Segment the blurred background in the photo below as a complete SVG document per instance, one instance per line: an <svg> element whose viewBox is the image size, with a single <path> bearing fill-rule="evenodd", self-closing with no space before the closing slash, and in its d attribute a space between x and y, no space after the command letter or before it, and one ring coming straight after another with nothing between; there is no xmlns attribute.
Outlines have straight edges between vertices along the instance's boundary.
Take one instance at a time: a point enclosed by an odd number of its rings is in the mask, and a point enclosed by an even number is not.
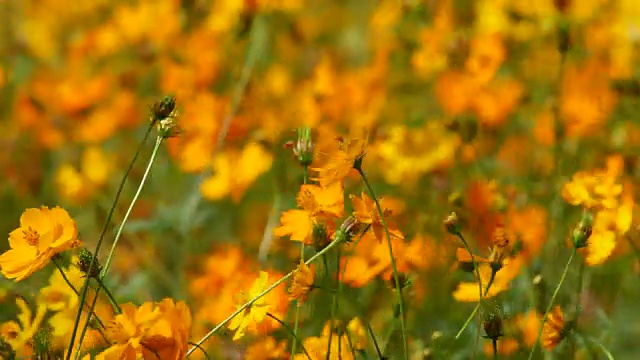
<svg viewBox="0 0 640 360"><path fill-rule="evenodd" d="M76 219L82 241L93 250L120 181L149 122L149 105L166 94L176 95L181 134L164 144L119 246L109 284L120 299L137 303L171 297L189 302L194 319L193 338L198 338L235 309L236 294L249 286L260 268L284 275L298 262L299 244L271 235L283 211L294 208L303 172L286 142L295 141L297 127L310 127L317 148L365 129L369 136L364 166L379 194L398 205L394 220L406 237L397 249L402 271L413 275L409 315L412 358L467 359L473 351L477 326L469 326L468 337L454 343L451 339L476 304L462 300L460 283L474 279L456 264L456 242L443 230L442 221L450 211L457 211L472 248L486 257L496 226L508 226L520 248L522 263L503 283L504 291L492 301L509 323L507 336L515 341L499 350L505 358L524 358L532 347L522 324L529 311L544 309L570 251L563 245L582 210L563 201L560 188L577 172L606 168L611 159L622 165L617 179L635 199L640 155L640 2L636 0L330 0L193 0L115 1L0 0L0 228L2 234L15 229L24 208L61 205ZM634 344L640 332L637 317L640 236L634 222L604 264L582 270L576 261L558 301L571 314L579 301L581 330L605 344L619 360L640 355ZM384 247L366 239L346 255L353 266L343 280L347 294L360 300L362 308L342 306L338 315L346 320L364 316L384 339L392 314L393 293L384 286L391 274ZM43 272L17 284L0 278L3 302L0 321L15 319L14 295L33 299L51 273ZM228 334L209 344L214 358L249 358L249 349L269 337L285 342L288 334L280 329L268 329L260 335L235 345ZM317 336L329 315L330 294L318 293L302 311L301 337ZM153 145L149 141L129 177L112 226L119 224L142 176ZM575 340L545 355L551 358L603 358ZM363 189L355 175L345 183L345 194L359 194ZM292 307L283 299L278 308L283 318L292 321Z"/></svg>

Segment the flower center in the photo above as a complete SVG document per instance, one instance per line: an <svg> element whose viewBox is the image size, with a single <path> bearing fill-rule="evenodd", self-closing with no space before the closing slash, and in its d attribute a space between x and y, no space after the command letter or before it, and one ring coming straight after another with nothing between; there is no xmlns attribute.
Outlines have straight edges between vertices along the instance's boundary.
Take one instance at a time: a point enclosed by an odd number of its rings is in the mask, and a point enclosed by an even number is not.
<svg viewBox="0 0 640 360"><path fill-rule="evenodd" d="M39 242L39 238L40 236L37 231L30 227L27 227L27 229L23 230L24 238L27 243L32 246L37 246Z"/></svg>

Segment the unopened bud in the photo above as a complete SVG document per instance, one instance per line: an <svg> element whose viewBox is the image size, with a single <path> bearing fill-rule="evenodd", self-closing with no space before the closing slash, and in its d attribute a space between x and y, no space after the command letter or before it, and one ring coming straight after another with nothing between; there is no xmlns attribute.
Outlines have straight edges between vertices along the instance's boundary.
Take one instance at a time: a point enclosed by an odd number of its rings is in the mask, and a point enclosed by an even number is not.
<svg viewBox="0 0 640 360"><path fill-rule="evenodd" d="M582 217L582 218L578 224L574 229L572 233L572 239L574 247L578 249L586 247L588 243L588 240L592 233L593 216L590 212L585 212Z"/></svg>
<svg viewBox="0 0 640 360"><path fill-rule="evenodd" d="M491 313L483 323L483 327L485 332L485 336L484 337L489 339L496 340L503 336L502 329L502 321L501 316L495 313Z"/></svg>
<svg viewBox="0 0 640 360"><path fill-rule="evenodd" d="M293 151L295 156L302 166L308 166L312 164L313 158L314 145L311 136L311 129L307 127L298 128L297 135L297 139L293 147Z"/></svg>
<svg viewBox="0 0 640 360"><path fill-rule="evenodd" d="M445 228L447 232L453 235L455 235L459 234L459 223L457 214L453 211L444 221Z"/></svg>
<svg viewBox="0 0 640 360"><path fill-rule="evenodd" d="M91 252L85 248L81 248L78 252L78 256L79 260L78 263L78 267L87 277L92 278L97 278L101 270L101 266L97 258L93 261L93 256Z"/></svg>
<svg viewBox="0 0 640 360"><path fill-rule="evenodd" d="M172 115L172 114L175 109L176 100L174 96L167 95L160 100L154 103L150 106L151 114L151 119L153 123L160 120L164 119Z"/></svg>

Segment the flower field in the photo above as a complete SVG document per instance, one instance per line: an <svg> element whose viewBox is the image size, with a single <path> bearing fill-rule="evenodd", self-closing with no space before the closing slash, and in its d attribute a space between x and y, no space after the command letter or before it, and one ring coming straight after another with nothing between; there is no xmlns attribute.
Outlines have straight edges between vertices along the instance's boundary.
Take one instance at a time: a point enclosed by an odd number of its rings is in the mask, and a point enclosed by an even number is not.
<svg viewBox="0 0 640 360"><path fill-rule="evenodd" d="M634 359L640 355L636 340L640 334L640 223L636 203L640 198L640 2L633 0L107 0L68 2L56 0L0 0L0 194L0 282L0 359L245 359L249 360L606 359Z"/></svg>

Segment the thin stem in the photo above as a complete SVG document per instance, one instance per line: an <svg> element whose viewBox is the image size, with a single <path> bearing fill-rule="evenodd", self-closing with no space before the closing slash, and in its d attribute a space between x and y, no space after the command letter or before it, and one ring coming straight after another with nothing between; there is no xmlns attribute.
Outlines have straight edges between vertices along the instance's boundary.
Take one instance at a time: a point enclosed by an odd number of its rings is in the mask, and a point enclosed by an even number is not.
<svg viewBox="0 0 640 360"><path fill-rule="evenodd" d="M127 210L115 237L109 254L105 264L99 276L101 281L103 281L107 275L110 264L115 252L115 249L119 240L125 225L140 194L145 184L151 168L164 137L158 136L156 140L156 143L151 155L147 166L137 190ZM78 357L79 355L82 342L87 330L88 324L85 324L80 335L80 338L77 350ZM95 308L97 301L100 288L98 288L95 296L90 307L91 312Z"/></svg>
<svg viewBox="0 0 640 360"><path fill-rule="evenodd" d="M352 354L352 357L354 360L357 359L356 352L355 354L355 349L353 345L353 343L351 339L351 335L346 324L343 323L342 325L344 333L346 334L348 343Z"/></svg>
<svg viewBox="0 0 640 360"><path fill-rule="evenodd" d="M466 250L469 254L471 258L472 264L475 270L476 275L478 279L479 295L479 303L482 301L483 297L483 293L482 288L483 290L481 275L480 277L479 267L476 261L475 262L475 257L468 244L468 243L459 230L455 233L462 242Z"/></svg>
<svg viewBox="0 0 640 360"><path fill-rule="evenodd" d="M134 206L138 199L145 184L151 168L154 162L156 156L163 140L164 137L158 136L156 140L155 146L152 153L149 161L137 190L132 200L118 229L108 256L104 266L101 274L101 278L104 278L107 274L112 260L114 256L115 250L122 234L124 228L132 211Z"/></svg>
<svg viewBox="0 0 640 360"><path fill-rule="evenodd" d="M312 359L301 341L300 342L297 336L288 325L278 318L272 314L271 313L267 313L266 315L271 318L273 319L283 326L283 328L289 332L293 339L293 341L297 340L301 343L301 347L307 358L311 360Z"/></svg>
<svg viewBox="0 0 640 360"><path fill-rule="evenodd" d="M493 351L493 356L494 360L497 360L498 358L498 354L497 341L496 339L492 339Z"/></svg>
<svg viewBox="0 0 640 360"><path fill-rule="evenodd" d="M378 355L379 360L385 359L384 358L384 357L378 343L373 331L368 321L367 323L365 324L374 344L376 351Z"/></svg>
<svg viewBox="0 0 640 360"><path fill-rule="evenodd" d="M598 347L604 354L607 358L609 360L614 360L614 357L606 347L598 341L590 337L586 337L587 340Z"/></svg>
<svg viewBox="0 0 640 360"><path fill-rule="evenodd" d="M249 307L255 302L267 294L272 290L287 280L293 275L294 271L291 271L285 275L255 297L244 304L200 339L196 344L201 345L218 331L235 317ZM332 242L319 252L314 255L304 263L308 265L326 253L339 244L344 241L344 235L339 236ZM186 354L187 357L195 351L196 347L194 345Z"/></svg>
<svg viewBox="0 0 640 360"><path fill-rule="evenodd" d="M106 219L95 248L91 262L90 261L88 272L91 273L93 269L97 264L97 255L100 249L117 204L127 179L148 137L153 129L154 124L152 121L149 126L134 155L120 183L113 202ZM67 352L66 360L70 360L72 353L72 351L81 317L84 304L85 303L89 286L89 282L87 280L84 285L80 296L78 312L77 313Z"/></svg>
<svg viewBox="0 0 640 360"><path fill-rule="evenodd" d="M555 289L551 299L547 307L543 317L539 332L537 336L536 341L529 355L528 359L531 360L540 340L546 320L559 291L566 277L571 263L577 251L575 247L574 247L568 260L559 282Z"/></svg>
<svg viewBox="0 0 640 360"><path fill-rule="evenodd" d="M52 260L56 267L59 271L64 280L77 296L79 296L79 292L78 291L73 285L68 278L66 274L61 266L56 260L55 258ZM94 317L100 326L97 330L101 335L106 342L109 343L105 335L102 330L105 326L104 324L94 311L93 313L92 311L93 318Z"/></svg>
<svg viewBox="0 0 640 360"><path fill-rule="evenodd" d="M188 344L194 346L202 352L207 360L211 359L210 358L208 354L205 350L205 349L201 347L201 346L189 341Z"/></svg>
<svg viewBox="0 0 640 360"><path fill-rule="evenodd" d="M103 289L110 301L113 307L117 314L120 314L122 311L115 298L109 289L107 288L102 280L98 278L95 278L96 281L99 287Z"/></svg>
<svg viewBox="0 0 640 360"><path fill-rule="evenodd" d="M479 300L476 306L459 331L456 335L455 337L456 341L461 335L466 328L470 323L475 316L479 309L481 305L481 300ZM485 290L484 295L486 298L486 294L487 295L491 285L492 285L495 278L497 271L492 271L492 274Z"/></svg>
<svg viewBox="0 0 640 360"><path fill-rule="evenodd" d="M326 358L328 360L330 359L332 339L333 336L334 322L335 315L338 310L339 304L339 297L341 289L339 277L340 271L340 259L341 255L339 249L336 255L337 259L336 272L336 286L337 292L333 293L332 305L330 315L330 323L328 341L327 349ZM341 353L340 348L340 336L338 339L338 357ZM327 276L329 276L328 267L327 269Z"/></svg>
<svg viewBox="0 0 640 360"><path fill-rule="evenodd" d="M296 299L295 317L293 334L291 354L289 359L293 360L296 350L297 343L299 322L300 306L301 304L299 298L297 301ZM305 246L304 242L301 242L301 249L300 253L301 261L304 261L304 252Z"/></svg>
<svg viewBox="0 0 640 360"><path fill-rule="evenodd" d="M577 286L574 315L574 321L572 330L575 331L577 330L579 317L578 315L581 310L580 308L581 296L583 289L583 276L585 268L585 262L581 260L578 275ZM575 350L576 344L575 339L572 343L572 350L571 348L572 355L575 355Z"/></svg>
<svg viewBox="0 0 640 360"><path fill-rule="evenodd" d="M380 217L380 221L383 226L387 240L388 248L393 271L393 273L398 300L400 313L400 323L403 346L404 360L408 359L408 345L406 335L404 301L398 274L397 267L393 251L390 234L385 220L383 211L378 199L375 194L375 193L360 165L356 169L359 173L363 181L375 203Z"/></svg>

